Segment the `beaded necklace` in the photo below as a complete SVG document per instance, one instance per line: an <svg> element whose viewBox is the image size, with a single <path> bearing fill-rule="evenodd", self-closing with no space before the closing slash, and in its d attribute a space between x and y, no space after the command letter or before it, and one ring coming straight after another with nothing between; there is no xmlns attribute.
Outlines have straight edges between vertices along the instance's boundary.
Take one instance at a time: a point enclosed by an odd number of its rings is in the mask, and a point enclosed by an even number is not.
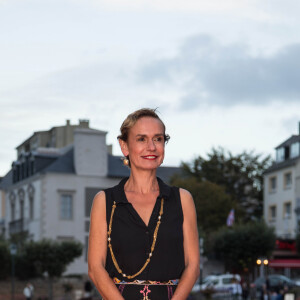
<svg viewBox="0 0 300 300"><path fill-rule="evenodd" d="M109 225L108 238L108 245L114 265L117 270L122 276L126 278L131 279L137 276L141 273L142 273L149 263L155 248L156 241L159 227L161 223L161 217L163 213L163 210L164 200L162 197L161 201L161 205L159 214L156 227L154 231L153 237L153 241L151 247L151 253L150 251L149 256L146 260L146 261L142 267L138 272L133 275L126 275L120 268L114 255L111 243L111 239L112 225L113 217L116 207L116 202L114 201L112 208Z"/></svg>

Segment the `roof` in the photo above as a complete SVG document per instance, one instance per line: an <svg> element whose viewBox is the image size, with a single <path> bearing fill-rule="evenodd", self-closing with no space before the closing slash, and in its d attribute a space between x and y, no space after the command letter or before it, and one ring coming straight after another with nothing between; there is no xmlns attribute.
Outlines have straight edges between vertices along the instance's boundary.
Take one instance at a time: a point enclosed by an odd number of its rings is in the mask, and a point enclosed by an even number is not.
<svg viewBox="0 0 300 300"><path fill-rule="evenodd" d="M67 173L75 173L74 161L73 156L74 158L74 149L73 147L63 155L58 157L54 162L49 165L43 170L41 171L44 173L50 172Z"/></svg>
<svg viewBox="0 0 300 300"><path fill-rule="evenodd" d="M2 178L2 179L0 183L0 189L5 189L5 188L10 186L10 184L11 186L13 182L12 181L12 170L11 170L3 177Z"/></svg>
<svg viewBox="0 0 300 300"><path fill-rule="evenodd" d="M300 142L300 135L292 135L290 138L285 141L275 148L276 149L278 149L282 147L289 146L294 143L299 142Z"/></svg>
<svg viewBox="0 0 300 300"><path fill-rule="evenodd" d="M297 161L298 161L299 157L294 157L296 158L286 160L278 163L278 162L273 163L273 165L268 168L264 173L265 174L271 173L271 172L275 171L289 167L296 165Z"/></svg>
<svg viewBox="0 0 300 300"><path fill-rule="evenodd" d="M70 147L64 154L55 157L52 153L47 154L45 153L41 154L35 153L38 158L36 167L37 169L37 173L54 173L75 174L74 159L74 148ZM130 174L130 169L124 166L122 161L121 156L114 156L108 153L108 172L107 177L120 178L128 177ZM170 177L176 173L180 173L181 169L177 167L160 167L157 171L157 176L161 178L164 182L169 182ZM12 175L12 170L10 170L2 179L0 182L0 188L4 188L8 187L13 184Z"/></svg>

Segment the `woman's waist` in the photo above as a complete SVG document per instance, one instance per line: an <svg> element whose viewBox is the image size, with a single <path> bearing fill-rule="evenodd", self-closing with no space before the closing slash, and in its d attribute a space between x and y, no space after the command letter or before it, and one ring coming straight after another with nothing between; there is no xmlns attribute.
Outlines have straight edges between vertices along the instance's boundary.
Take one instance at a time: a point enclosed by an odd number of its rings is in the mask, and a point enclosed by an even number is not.
<svg viewBox="0 0 300 300"><path fill-rule="evenodd" d="M179 281L179 279L172 279L164 281L151 280L147 280L137 279L132 281L128 281L123 279L120 279L116 277L113 277L113 280L115 284L119 284L124 285L122 284L133 285L162 285L160 286L167 285L178 285Z"/></svg>

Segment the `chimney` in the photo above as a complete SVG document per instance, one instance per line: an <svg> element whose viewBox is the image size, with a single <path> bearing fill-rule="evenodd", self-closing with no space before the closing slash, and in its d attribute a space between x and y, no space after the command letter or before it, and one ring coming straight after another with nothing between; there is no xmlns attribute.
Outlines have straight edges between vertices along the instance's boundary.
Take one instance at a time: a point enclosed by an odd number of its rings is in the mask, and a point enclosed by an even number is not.
<svg viewBox="0 0 300 300"><path fill-rule="evenodd" d="M107 157L106 132L84 128L76 128L74 131L74 162L76 174L80 175L91 176L107 176L107 168L108 164Z"/></svg>
<svg viewBox="0 0 300 300"><path fill-rule="evenodd" d="M82 128L89 128L89 120L87 119L79 119L79 127Z"/></svg>

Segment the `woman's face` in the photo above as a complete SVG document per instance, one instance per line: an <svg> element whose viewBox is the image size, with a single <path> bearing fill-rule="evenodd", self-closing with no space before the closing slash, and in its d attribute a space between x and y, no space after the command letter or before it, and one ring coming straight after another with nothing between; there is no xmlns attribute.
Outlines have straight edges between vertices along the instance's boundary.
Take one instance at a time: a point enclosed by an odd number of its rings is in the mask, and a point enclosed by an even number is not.
<svg viewBox="0 0 300 300"><path fill-rule="evenodd" d="M127 142L120 140L121 149L124 155L125 156L129 155L131 167L133 170L134 168L141 169L155 169L159 167L162 163L164 158L164 150L165 146L164 137L164 130L163 125L160 120L150 117L141 117L129 131L128 138Z"/></svg>

